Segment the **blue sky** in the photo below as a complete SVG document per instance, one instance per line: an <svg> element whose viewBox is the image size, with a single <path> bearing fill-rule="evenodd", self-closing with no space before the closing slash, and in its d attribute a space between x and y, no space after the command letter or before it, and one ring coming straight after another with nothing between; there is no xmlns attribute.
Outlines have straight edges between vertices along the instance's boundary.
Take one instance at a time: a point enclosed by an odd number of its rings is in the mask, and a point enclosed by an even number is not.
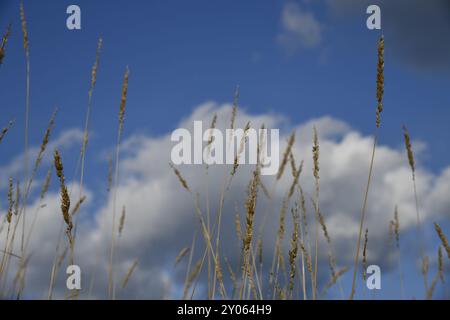
<svg viewBox="0 0 450 320"><path fill-rule="evenodd" d="M290 55L277 44L277 36L282 30L280 18L283 2L237 1L134 1L126 5L120 1L97 1L78 1L82 11L82 31L70 31L65 27L66 9L70 1L27 2L27 15L30 31L32 74L31 132L36 141L54 106L61 107L60 122L67 126L80 126L83 120L91 66L93 62L97 39L101 35L104 40L98 84L95 94L92 128L101 126L103 134L98 139L108 139L108 135L115 127L115 117L104 117L115 112L118 104L122 73L126 65L130 65L131 73L129 103L127 118L128 133L140 131L157 134L166 132L181 118L188 115L192 107L207 100L230 101L237 83L241 88L241 104L251 112L278 112L286 114L295 122L326 114L344 119L354 127L367 134L372 132L375 82L376 42L379 36L379 31L369 31L365 26L366 13L362 12L357 17L335 18L323 2L306 6L316 12L317 20L323 21L322 42L317 48L301 49ZM385 113L383 119L383 141L392 145L401 144L400 126L404 123L408 125L414 138L429 142L430 157L423 160L437 170L442 168L448 155L446 144L450 137L446 122L449 117L450 98L448 92L450 77L449 72L423 72L403 63L390 50L390 30L386 28L386 76ZM14 24L13 34L8 45L8 57L2 69L2 89L9 82L9 89L2 93L4 119L22 118L24 65L17 2L3 0L1 19L4 29L9 21Z"/></svg>
<svg viewBox="0 0 450 320"><path fill-rule="evenodd" d="M195 107L207 101L214 101L220 104L232 101L235 86L240 85L240 104L250 114L283 114L292 126L325 115L344 121L364 136L374 132L375 112L376 46L381 31L367 29L364 1L357 4L348 0L330 1L209 1L205 0L169 1L46 0L42 1L25 1L31 51L31 87L30 144L39 144L49 118L55 106L60 108L53 135L57 136L68 128L83 128L91 71L99 35L104 39L91 119L92 137L88 146L86 175L90 185L95 188L103 185L106 177L105 155L115 142L122 76L127 64L131 72L126 115L125 138L137 135L161 136L175 129L181 120L190 116ZM429 172L438 174L449 165L450 73L450 39L450 8L440 0L410 2L410 7L401 0L388 5L381 1L383 30L386 41L385 62L385 94L381 136L382 143L393 148L401 148L403 141L401 126L406 123L413 138L426 144L426 150L418 160ZM1 127L14 117L17 125L2 144L0 165L5 165L22 152L24 107L25 67L20 26L18 1L0 0L0 31L5 30L9 21L14 25L8 42L4 64L0 67ZM320 38L316 44L307 46L283 25L283 11L287 4L292 4L303 12L309 12L320 27ZM71 4L79 4L82 14L82 30L69 31L66 27L66 7ZM67 160L67 167L75 166L77 152L76 148ZM287 47L278 40L286 33L292 43ZM424 14L422 22L414 18Z"/></svg>

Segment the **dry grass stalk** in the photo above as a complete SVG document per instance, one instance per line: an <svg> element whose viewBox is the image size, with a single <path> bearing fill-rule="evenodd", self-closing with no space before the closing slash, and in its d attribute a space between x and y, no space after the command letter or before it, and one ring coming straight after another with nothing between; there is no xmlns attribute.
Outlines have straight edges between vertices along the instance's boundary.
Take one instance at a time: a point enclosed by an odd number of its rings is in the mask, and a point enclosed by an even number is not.
<svg viewBox="0 0 450 320"><path fill-rule="evenodd" d="M0 65L2 65L4 57L5 57L5 50L6 46L11 30L11 24L9 24L5 33L2 38L2 42L0 48Z"/></svg>
<svg viewBox="0 0 450 320"><path fill-rule="evenodd" d="M245 234L243 240L243 244L244 252L248 254L253 237L253 229L254 217L256 210L256 206L257 196L259 181L259 173L256 169L253 174L253 178L250 182L248 189L248 196L245 203L246 211L246 229Z"/></svg>
<svg viewBox="0 0 450 320"><path fill-rule="evenodd" d="M398 263L400 282L401 297L403 299L405 295L404 288L404 280L402 267L402 263L400 245L400 225L399 220L398 207L396 206L395 205L394 218L390 223L390 228L392 228L392 232L395 236L395 240L396 246L398 253Z"/></svg>
<svg viewBox="0 0 450 320"><path fill-rule="evenodd" d="M426 299L429 300L431 300L432 299L435 288L439 279L439 274L434 277L430 287L428 288L427 293Z"/></svg>
<svg viewBox="0 0 450 320"><path fill-rule="evenodd" d="M76 203L71 212L70 215L73 217L78 213L81 206L84 202L86 200L86 196L82 196Z"/></svg>
<svg viewBox="0 0 450 320"><path fill-rule="evenodd" d="M328 232L328 229L326 225L325 220L320 210L319 211L319 222L322 228L322 230L328 246L328 261L332 278L334 277L337 271L336 270L336 261L333 252L332 247L332 243L331 238ZM341 293L343 297L343 291L341 286L339 282L339 288L341 292Z"/></svg>
<svg viewBox="0 0 450 320"><path fill-rule="evenodd" d="M246 209L246 228L245 233L243 237L243 279L242 283L245 284L245 280L248 278L250 286L255 292L254 287L253 273L251 269L251 261L250 256L251 246L253 238L254 220L256 209L257 198L260 175L260 171L256 169L253 173L253 177L249 184L248 189L248 194L245 205ZM242 285L240 297L242 299L243 295L244 287Z"/></svg>
<svg viewBox="0 0 450 320"><path fill-rule="evenodd" d="M67 253L69 249L68 245L67 247L66 245L63 251L59 256L57 260L56 267L57 265L57 269L59 269L62 265L62 264L64 261L67 255Z"/></svg>
<svg viewBox="0 0 450 320"><path fill-rule="evenodd" d="M336 283L341 277L344 274L351 268L347 267L343 267L345 268L338 269L328 282L325 287L320 294L321 297L325 296L325 295L330 288L336 284Z"/></svg>
<svg viewBox="0 0 450 320"><path fill-rule="evenodd" d="M289 156L289 158L291 169L291 173L293 177L295 177L297 173L297 169L294 156L292 151Z"/></svg>
<svg viewBox="0 0 450 320"><path fill-rule="evenodd" d="M398 215L398 209L396 205L394 215L393 227L396 241L396 245L398 249L400 246L400 239L399 235L400 235L399 231L400 227Z"/></svg>
<svg viewBox="0 0 450 320"><path fill-rule="evenodd" d="M240 217L238 213L236 213L235 218L235 224L236 232L238 240L239 241L243 240L242 239L242 231Z"/></svg>
<svg viewBox="0 0 450 320"><path fill-rule="evenodd" d="M310 274L314 273L312 271L312 261L310 255L308 253L308 249L307 251L303 242L299 244L302 251L305 256L307 268L307 269Z"/></svg>
<svg viewBox="0 0 450 320"><path fill-rule="evenodd" d="M429 262L429 258L428 256L424 256L424 257L422 260L422 270L421 270L424 277L425 287L425 292L429 293L428 292L429 288L430 289L428 286L428 280Z"/></svg>
<svg viewBox="0 0 450 320"><path fill-rule="evenodd" d="M294 193L295 189L295 187L298 183L299 179L303 169L303 161L301 161L301 162L298 169L295 168L295 163L294 161L290 162L293 164L292 169L292 171L294 179L290 187L288 195L288 199L290 199ZM291 158L293 159L293 155Z"/></svg>
<svg viewBox="0 0 450 320"><path fill-rule="evenodd" d="M178 265L181 260L187 255L188 252L189 254L190 249L189 247L186 247L182 248L176 257L174 265L174 267Z"/></svg>
<svg viewBox="0 0 450 320"><path fill-rule="evenodd" d="M434 223L435 229L447 253L449 260L450 258L450 247L449 243L440 226L436 223Z"/></svg>
<svg viewBox="0 0 450 320"><path fill-rule="evenodd" d="M238 284L236 276L229 261L226 256L224 258L226 266L227 266L228 271L230 275L230 278L233 284L233 290L232 297L233 297L238 287Z"/></svg>
<svg viewBox="0 0 450 320"><path fill-rule="evenodd" d="M44 199L47 192L50 184L51 178L52 169L50 168L47 173L45 178L44 181L41 191L40 196L41 202Z"/></svg>
<svg viewBox="0 0 450 320"><path fill-rule="evenodd" d="M319 179L320 179L319 172L320 169L319 164L319 154L320 150L317 131L316 127L314 125L313 130L313 145L312 149L313 159L313 173L315 180L315 198L314 202L315 212L315 255L314 270L313 293L313 299L315 300L317 297L317 286L318 264L319 238L319 194L320 190Z"/></svg>
<svg viewBox="0 0 450 320"><path fill-rule="evenodd" d="M114 258L116 230L116 212L117 194L119 179L119 173L120 149L121 139L123 131L128 88L129 76L129 69L127 65L125 72L122 85L121 95L118 118L119 122L117 138L115 160L114 190L113 195L112 225L111 238L110 258L109 265L109 273L108 290L110 298L115 300L114 270Z"/></svg>
<svg viewBox="0 0 450 320"><path fill-rule="evenodd" d="M24 142L24 180L25 186L28 182L28 167L29 157L28 142L29 120L30 98L30 65L29 42L26 19L23 2L22 0L20 3L20 15L23 37L23 45L25 53L26 63L26 90L25 113ZM25 231L25 219L27 202L26 199L26 193L25 191L23 205L22 232L22 236L21 249L23 252L23 242Z"/></svg>
<svg viewBox="0 0 450 320"><path fill-rule="evenodd" d="M6 134L11 128L13 126L14 122L12 119L8 124L8 125L3 128L0 132L0 142L2 141Z"/></svg>
<svg viewBox="0 0 450 320"><path fill-rule="evenodd" d="M270 193L265 185L262 180L261 178L260 183L260 185L261 189L266 197L266 198L270 200L271 198L271 197Z"/></svg>
<svg viewBox="0 0 450 320"><path fill-rule="evenodd" d="M95 61L91 70L91 77L90 88L88 94L88 102L85 121L85 125L82 145L81 150L81 158L80 191L80 199L83 194L84 174L85 162L86 148L88 143L89 137L89 128L90 116L92 104L92 98L93 92L97 79L97 73L99 64L101 48L103 43L102 38L99 38L97 48Z"/></svg>
<svg viewBox="0 0 450 320"><path fill-rule="evenodd" d="M200 267L200 271L201 269L205 258L208 252L211 256L215 267L216 277L219 283L220 290L221 296L222 294L223 299L226 299L226 292L221 271L220 265L220 261L215 254L212 244L212 242L209 230L206 225L200 208L199 201L199 196L197 193L195 196L195 211L200 223L201 229L205 242L207 248L206 248ZM193 296L195 292L195 287L191 296Z"/></svg>
<svg viewBox="0 0 450 320"><path fill-rule="evenodd" d="M23 196L22 207L21 211L22 219L22 227L21 244L21 248L22 256L26 256L22 253L24 252L25 232L25 216L26 206L30 190L35 177L40 166L45 152L50 138L51 133L53 129L55 120L58 110L56 107L50 119L44 134L37 157L34 164L33 169L29 178L26 182L25 190Z"/></svg>
<svg viewBox="0 0 450 320"><path fill-rule="evenodd" d="M274 286L273 294L273 298L275 298L276 288L278 284L278 273L281 261L279 260L283 258L282 249L282 243L284 238L285 232L285 220L286 212L289 202L286 196L282 201L282 205L280 209L279 220L279 225L277 233L277 236L274 249L274 254L272 262L272 265L270 273L269 284Z"/></svg>
<svg viewBox="0 0 450 320"><path fill-rule="evenodd" d="M138 260L136 259L128 270L122 282L121 289L125 288L130 278L138 264Z"/></svg>
<svg viewBox="0 0 450 320"><path fill-rule="evenodd" d="M184 300L187 298L188 292L192 284L197 277L200 272L201 268L201 267L203 263L202 259L199 259L194 266L194 267L190 273L189 274L186 281L184 290L183 297L182 299Z"/></svg>
<svg viewBox="0 0 450 320"><path fill-rule="evenodd" d="M418 196L416 184L416 173L415 175L416 170L414 156L411 144L410 136L406 126L403 126L403 131L406 151L407 151L408 162L410 166L412 175L414 194L416 214L417 225L420 255L422 260L425 258L423 238L422 226L421 221ZM425 284L425 288L427 291L427 281L428 280L424 279Z"/></svg>
<svg viewBox="0 0 450 320"><path fill-rule="evenodd" d="M108 157L108 173L107 182L108 180L107 189L108 194L111 190L113 182L113 164L112 157L110 154Z"/></svg>
<svg viewBox="0 0 450 320"><path fill-rule="evenodd" d="M292 147L295 141L295 132L293 132L290 136L288 140L286 148L283 154L283 157L280 165L279 170L276 177L276 180L280 180L284 172L285 168L290 156Z"/></svg>
<svg viewBox="0 0 450 320"><path fill-rule="evenodd" d="M362 234L364 223L369 191L372 178L373 168L376 148L378 140L378 129L380 128L381 120L380 116L383 109L382 99L384 92L384 39L382 35L378 44L378 53L377 76L377 102L378 102L376 114L376 132L374 137L368 177L365 190L363 204L361 212L359 230L357 240L355 257L354 262L354 269L353 274L352 287L349 299L352 300L354 296L356 288L356 284L358 267L361 243Z"/></svg>
<svg viewBox="0 0 450 320"><path fill-rule="evenodd" d="M7 277L7 273L9 264L9 258L11 254L12 250L12 240L8 248L8 242L10 234L11 224L12 219L14 202L13 197L13 181L11 176L8 181L8 196L7 194L8 202L8 209L7 213L6 218L8 225L4 250L0 251L3 252L2 258L0 264L0 281L4 277L6 282Z"/></svg>
<svg viewBox="0 0 450 320"><path fill-rule="evenodd" d="M25 201L27 200L32 183L39 167L41 163L49 141L51 133L53 129L56 117L58 112L58 108L55 108L55 109L50 119L44 134L40 147L37 157L34 164L33 170L31 174L30 178L27 184L27 187L25 191Z"/></svg>

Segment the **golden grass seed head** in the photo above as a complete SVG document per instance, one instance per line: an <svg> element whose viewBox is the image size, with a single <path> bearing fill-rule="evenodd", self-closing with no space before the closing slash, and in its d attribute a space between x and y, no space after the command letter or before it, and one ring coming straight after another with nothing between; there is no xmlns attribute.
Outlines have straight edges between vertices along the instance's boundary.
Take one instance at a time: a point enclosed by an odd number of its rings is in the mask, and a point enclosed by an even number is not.
<svg viewBox="0 0 450 320"><path fill-rule="evenodd" d="M71 216L69 212L70 208L70 199L68 191L65 182L65 178L64 176L62 160L58 150L54 150L54 162L57 176L60 180L61 207L62 215L67 227L66 231L69 237L69 241L73 240L70 235L71 235L71 231L73 227L72 220Z"/></svg>
<svg viewBox="0 0 450 320"><path fill-rule="evenodd" d="M240 89L239 86L236 86L235 92L234 94L232 111L231 118L231 123L230 128L233 129L234 129L236 116L237 115L238 101L240 93Z"/></svg>
<svg viewBox="0 0 450 320"><path fill-rule="evenodd" d="M292 215L294 228L293 231L291 242L291 248L289 252L290 275L289 276L289 289L291 293L293 291L296 272L296 261L298 253L298 246L299 230L299 226L297 209L292 209L291 211Z"/></svg>
<svg viewBox="0 0 450 320"><path fill-rule="evenodd" d="M376 125L378 129L380 127L381 119L381 113L383 110L383 106L384 82L384 38L382 35L381 37L378 44L378 52L377 75L377 93L376 93L378 105L377 104L376 119Z"/></svg>
<svg viewBox="0 0 450 320"><path fill-rule="evenodd" d="M449 243L440 226L436 223L434 223L435 229L438 235L441 240L443 246L447 253L449 260L450 258L450 247Z"/></svg>
<svg viewBox="0 0 450 320"><path fill-rule="evenodd" d="M6 218L8 223L10 224L12 219L14 203L13 196L13 179L10 177L8 181L8 192L7 196L8 200L8 209Z"/></svg>
<svg viewBox="0 0 450 320"><path fill-rule="evenodd" d="M324 235L325 238L328 244L331 244L331 239L329 235L327 227L325 223L325 220L320 210L319 209L318 214L319 222L322 228Z"/></svg>
<svg viewBox="0 0 450 320"><path fill-rule="evenodd" d="M5 33L2 38L2 42L0 48L0 66L3 62L3 60L5 56L5 50L6 46L11 30L11 24L9 24Z"/></svg>
<svg viewBox="0 0 450 320"><path fill-rule="evenodd" d="M127 284L128 283L130 278L138 264L138 260L136 259L128 270L122 282L121 289L125 288Z"/></svg>
<svg viewBox="0 0 450 320"><path fill-rule="evenodd" d="M315 126L314 125L313 132L313 146L312 150L313 154L313 162L314 166L313 170L313 174L317 181L319 178L319 169L320 171L319 164L319 146L317 130Z"/></svg>
<svg viewBox="0 0 450 320"><path fill-rule="evenodd" d="M246 254L249 252L251 244L253 237L253 231L254 217L256 209L257 195L260 175L259 177L259 171L255 170L253 173L253 177L249 184L248 191L248 195L245 203L246 211L246 230L245 235L243 241L243 247Z"/></svg>
<svg viewBox="0 0 450 320"><path fill-rule="evenodd" d="M16 182L16 191L14 203L14 215L17 216L19 212L20 201L21 197L20 183L18 179Z"/></svg>
<svg viewBox="0 0 450 320"><path fill-rule="evenodd" d="M300 243L300 248L302 251L305 257L306 261L307 269L309 273L312 273L312 261L310 256L307 251L303 242Z"/></svg>
<svg viewBox="0 0 450 320"><path fill-rule="evenodd" d="M438 265L439 277L442 283L446 282L445 281L444 276L444 264L443 259L442 246L439 246L438 251Z"/></svg>
<svg viewBox="0 0 450 320"><path fill-rule="evenodd" d="M290 136L288 140L286 148L283 155L283 158L280 165L279 170L277 174L276 180L279 180L282 176L284 172L285 167L289 159L289 157L291 153L292 147L295 141L295 132L293 132Z"/></svg>
<svg viewBox="0 0 450 320"><path fill-rule="evenodd" d="M362 265L363 263L363 279L366 280L366 274L367 258L367 254L368 236L368 229L366 229L365 234L363 250Z"/></svg>
<svg viewBox="0 0 450 320"><path fill-rule="evenodd" d="M170 166L173 170L178 179L181 184L183 188L190 192L191 191L186 181L183 177L178 169L171 163L169 163Z"/></svg>
<svg viewBox="0 0 450 320"><path fill-rule="evenodd" d="M408 159L409 164L414 175L415 171L415 163L414 156L412 148L410 136L406 126L403 126L403 130L405 145L407 153Z"/></svg>
<svg viewBox="0 0 450 320"><path fill-rule="evenodd" d="M95 63L94 64L91 71L91 87L89 93L91 95L92 95L92 91L96 83L97 78L97 74L99 63L101 50L103 42L102 38L100 37L98 41Z"/></svg>
<svg viewBox="0 0 450 320"><path fill-rule="evenodd" d="M241 240L242 238L242 231L240 217L238 213L236 213L235 218L235 224L236 232L238 240Z"/></svg>
<svg viewBox="0 0 450 320"><path fill-rule="evenodd" d="M123 128L124 121L125 115L125 110L127 98L128 85L129 77L129 69L127 65L125 73L122 86L122 90L120 106L119 111L119 132L122 132Z"/></svg>
<svg viewBox="0 0 450 320"><path fill-rule="evenodd" d="M11 120L6 127L3 128L0 132L0 142L1 142L8 131L10 130L14 123L14 120Z"/></svg>
<svg viewBox="0 0 450 320"><path fill-rule="evenodd" d="M397 205L395 208L393 225L394 233L395 235L397 248L401 247L400 246L400 230L399 232L400 227L398 214L398 210Z"/></svg>
<svg viewBox="0 0 450 320"><path fill-rule="evenodd" d="M48 190L50 184L51 178L52 169L50 168L47 172L43 185L41 191L40 195L40 199L43 200Z"/></svg>
<svg viewBox="0 0 450 320"><path fill-rule="evenodd" d="M20 6L20 13L21 23L23 35L23 46L25 50L26 55L29 56L29 41L28 37L27 24L25 14L24 6L23 1L21 1Z"/></svg>
<svg viewBox="0 0 450 320"><path fill-rule="evenodd" d="M239 164L239 160L241 155L244 150L246 143L247 139L247 135L250 128L250 122L247 122L247 123L244 129L244 133L241 139L238 152L235 157L233 167L231 172L231 176L234 176L238 168Z"/></svg>
<svg viewBox="0 0 450 320"><path fill-rule="evenodd" d="M124 206L123 205L122 210L121 216L120 218L118 230L119 233L119 237L121 235L123 230L125 221L126 213L126 207Z"/></svg>
<svg viewBox="0 0 450 320"><path fill-rule="evenodd" d="M190 252L190 248L189 247L186 247L182 248L176 257L174 265L174 267L178 265L178 264L187 254L188 253Z"/></svg>

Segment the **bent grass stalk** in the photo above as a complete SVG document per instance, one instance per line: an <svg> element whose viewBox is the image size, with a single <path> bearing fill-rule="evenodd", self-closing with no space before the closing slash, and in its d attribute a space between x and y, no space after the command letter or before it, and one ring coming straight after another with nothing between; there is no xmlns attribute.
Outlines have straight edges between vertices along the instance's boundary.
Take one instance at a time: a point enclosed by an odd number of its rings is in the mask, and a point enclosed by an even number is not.
<svg viewBox="0 0 450 320"><path fill-rule="evenodd" d="M116 211L117 193L119 178L119 166L120 146L124 123L125 111L127 96L128 87L129 71L128 66L126 68L123 81L122 88L121 100L119 110L119 125L117 139L115 161L115 172L114 183L113 200L112 221L111 244L110 253L108 290L110 299L115 299L114 276L114 261L115 241L116 225L115 221Z"/></svg>
<svg viewBox="0 0 450 320"><path fill-rule="evenodd" d="M29 116L30 102L30 64L29 41L28 36L27 25L24 8L23 0L22 0L20 4L20 15L23 37L23 45L25 53L26 63L26 91L25 114L24 143L24 182L27 183L28 179L28 164L29 160L28 147ZM22 232L21 251L23 254L23 250L25 231L26 200L24 197L23 205Z"/></svg>
<svg viewBox="0 0 450 320"><path fill-rule="evenodd" d="M408 160L409 165L411 170L414 194L415 205L416 213L416 219L419 242L419 250L422 261L423 261L425 257L424 249L425 251L423 240L423 235L422 226L419 207L419 203L416 184L416 169L414 157L409 133L406 127L407 126L403 126L403 132L405 144ZM425 291L428 292L428 281L424 278Z"/></svg>
<svg viewBox="0 0 450 320"><path fill-rule="evenodd" d="M363 203L360 220L359 230L357 239L355 259L354 260L354 265L352 285L351 291L349 299L353 300L355 294L356 286L357 274L360 251L362 232L364 224L366 209L368 200L368 196L372 178L373 169L375 154L378 138L378 133L381 123L381 113L383 110L384 79L384 37L382 35L379 41L378 46L377 80L377 89L376 94L378 105L377 103L376 118L376 129L373 144L369 169L368 177L365 190Z"/></svg>
<svg viewBox="0 0 450 320"><path fill-rule="evenodd" d="M313 300L317 300L317 286L318 264L319 238L319 195L320 189L319 178L320 180L319 173L319 145L317 131L315 125L313 128L313 146L312 150L313 156L313 165L314 163L313 173L315 180L315 198L314 202L315 212L315 245L314 268L313 296Z"/></svg>

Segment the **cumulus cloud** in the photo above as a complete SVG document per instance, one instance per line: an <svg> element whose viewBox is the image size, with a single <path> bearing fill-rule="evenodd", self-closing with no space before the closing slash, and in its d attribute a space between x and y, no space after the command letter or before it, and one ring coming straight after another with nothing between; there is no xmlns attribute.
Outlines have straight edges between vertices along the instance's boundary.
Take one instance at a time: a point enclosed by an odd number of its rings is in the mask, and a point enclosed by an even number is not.
<svg viewBox="0 0 450 320"><path fill-rule="evenodd" d="M199 194L200 210L206 216L208 206L213 222L218 210L220 195L230 171L229 165L209 166L207 176L205 165L183 165L178 167L193 192L189 193L182 188L169 166L171 146L169 133L158 137L132 136L124 142L117 207L125 206L127 211L123 235L117 242L115 272L118 298L160 298L164 296L177 298L181 296L185 273L186 260L174 269L174 259L180 249L191 244L193 233L197 232L197 244L194 254L194 261L202 256L204 248L194 209L195 193ZM353 258L361 205L369 164L369 157L373 142L371 136L364 136L344 122L330 117L314 119L291 127L283 116L274 114L250 114L240 109L236 126L242 128L248 120L256 129L264 123L269 128L283 128L280 135L282 152L291 131L295 129L297 138L293 149L297 164L304 159L304 168L300 182L305 190L309 218L313 217L310 199L314 192L311 150L313 125L318 128L320 145L320 206L330 233L339 266L349 266ZM370 257L380 265L386 260L385 249L389 221L393 216L394 207L398 204L402 231L408 230L415 225L415 212L410 173L403 149L380 145L376 154L374 178L369 198L366 225L370 230L371 238ZM86 299L91 282L94 289L89 297L105 297L107 292L107 275L112 222L113 199L110 195L104 198L95 190L88 190L87 197L93 202L84 204L79 214L78 238L76 252L76 262L83 269L82 296ZM26 291L31 296L40 298L45 297L49 283L51 266L62 222L59 206L59 196L56 190L47 195L45 208L40 208L37 199L30 207L29 212L40 211L29 250L33 253L27 274ZM242 164L226 193L221 235L223 255L229 259L233 267L238 270L240 244L235 234L234 218L237 212L244 222L246 191L253 167ZM256 216L256 231L266 216L263 240L266 274L271 261L278 223L281 202L293 180L288 167L283 177L277 184L271 176L263 176L263 182L272 195L270 200L260 191ZM420 166L416 172L424 222L450 213L450 166L438 175ZM217 128L224 129L229 127L232 105L209 102L196 107L190 116L177 125L192 130L193 120L201 120L208 125L215 113L218 117ZM120 290L120 281L137 257L139 263L126 289ZM59 272L55 289L57 298L66 294L64 269ZM329 278L329 271L325 266L319 270L322 284ZM321 266L327 265L325 243L321 241L322 251ZM205 281L200 280L197 298L204 294ZM291 232L291 218L287 215L287 234ZM286 253L289 245L286 239L284 244ZM298 199L296 194L290 206Z"/></svg>
<svg viewBox="0 0 450 320"><path fill-rule="evenodd" d="M314 14L314 13L303 8L298 4L293 2L289 2L284 5L281 15L281 20L282 30L277 36L278 43L286 49L288 53L293 53L302 48L312 48L316 47L321 43L322 37L322 26Z"/></svg>

